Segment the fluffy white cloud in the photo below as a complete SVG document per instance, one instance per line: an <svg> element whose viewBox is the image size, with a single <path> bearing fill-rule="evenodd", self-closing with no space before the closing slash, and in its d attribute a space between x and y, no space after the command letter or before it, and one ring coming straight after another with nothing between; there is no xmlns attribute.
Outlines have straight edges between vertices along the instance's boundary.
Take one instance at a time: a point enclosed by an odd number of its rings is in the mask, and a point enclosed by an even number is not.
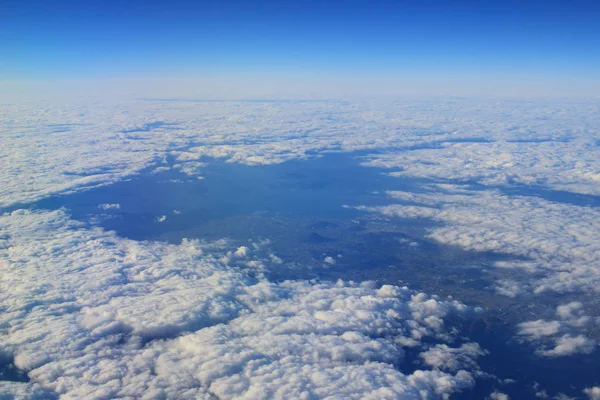
<svg viewBox="0 0 600 400"><path fill-rule="evenodd" d="M237 257L244 258L248 255L249 249L249 248L245 246L241 246L235 251L234 255Z"/></svg>
<svg viewBox="0 0 600 400"><path fill-rule="evenodd" d="M103 210L107 210L116 209L116 210L120 209L120 204L118 203L111 204L107 203L103 204L100 204L98 207Z"/></svg>
<svg viewBox="0 0 600 400"><path fill-rule="evenodd" d="M521 323L519 326L521 335L525 335L530 337L536 339L546 336L552 336L559 332L561 325L559 321L551 321L538 320Z"/></svg>
<svg viewBox="0 0 600 400"><path fill-rule="evenodd" d="M593 323L593 319L584 314L583 305L579 302L573 302L560 305L556 308L556 314L561 320L550 321L538 320L525 322L518 324L519 334L527 340L540 344L537 350L538 354L551 357L560 356L565 356L580 353L590 353L594 351L596 346L595 341L583 335L573 335L572 333Z"/></svg>
<svg viewBox="0 0 600 400"><path fill-rule="evenodd" d="M449 180L461 182L477 183L488 186L521 185L535 185L584 194L600 195L600 167L598 159L600 153L595 142L598 138L598 125L594 128L587 127L567 140L557 140L540 138L539 133L535 133L528 139L507 132L503 135L486 135L482 138L491 139L495 136L498 140L491 142L475 142L455 143L451 140L441 143L439 147L418 149L408 152L396 152L387 154L370 156L365 165L393 169L392 176L417 177L439 180Z"/></svg>
<svg viewBox="0 0 600 400"><path fill-rule="evenodd" d="M62 193L110 183L141 171L150 166L174 158L179 169L192 176L201 175L204 164L199 160L206 155L250 165L279 163L287 160L311 157L329 151L373 150L374 154L367 163L401 170L392 173L440 179L470 179L486 184L511 183L534 183L576 192L599 194L600 170L597 144L600 122L595 103L526 103L477 100L369 102L282 102L278 103L145 101L125 99L78 99L57 103L34 101L4 105L0 112L3 145L0 152L0 207L37 200L51 194Z"/></svg>
<svg viewBox="0 0 600 400"><path fill-rule="evenodd" d="M454 371L467 368L470 369L478 369L476 358L488 354L484 349L483 351L477 343L466 343L459 347L453 348L445 344L439 344L434 346L426 351L421 353L420 356L426 365L430 366L437 369L444 370Z"/></svg>
<svg viewBox="0 0 600 400"><path fill-rule="evenodd" d="M600 400L600 386L595 386L597 387L593 387L587 388L584 390L584 392L590 399L591 400Z"/></svg>
<svg viewBox="0 0 600 400"><path fill-rule="evenodd" d="M595 208L557 203L533 197L503 195L497 190L474 191L461 186L449 185L434 185L436 192L414 193L394 191L387 194L399 203L386 206L356 208L376 212L385 216L405 218L426 218L443 223L430 229L428 237L438 242L458 246L468 250L483 252L489 251L517 256L522 259L495 262L499 279L494 286L495 292L514 298L525 293L541 294L550 291L566 293L597 293L600 289L600 243L596 238L600 228L600 212ZM583 302L573 302L556 307L557 321L540 320L522 322L518 327L519 335L539 344L538 354L546 356L561 356L579 353L591 353L595 347L595 340L585 336L595 318L585 315ZM519 282L511 278L515 270L525 273Z"/></svg>
<svg viewBox="0 0 600 400"><path fill-rule="evenodd" d="M326 396L339 391L349 397L421 397L423 393L443 395L473 383L468 372L419 371L405 376L393 368L404 346L418 346L426 335L449 341L453 337L444 328L447 313L464 311L458 304L392 287L379 288L351 284L338 286L298 282L275 285L260 277L264 264L282 262L277 256L259 258L249 248L233 250L189 240L178 246L122 240L107 232L82 226L60 211L51 213L21 212L1 217L3 233L0 237L1 341L18 366L29 370L33 383L2 383L2 391L26 398L48 389L72 398L98 397L197 398L214 395L257 398L259 392L278 397ZM173 168L200 179L206 155L249 165L269 164L317 156L330 151L365 150L365 165L390 168L390 175L494 186L535 185L589 195L600 195L599 116L596 103L520 103L470 100L390 102L217 103L78 100L70 104L35 103L6 105L0 109L2 144L0 148L0 208L111 183L151 168L155 171ZM495 292L515 298L525 293L566 292L598 293L600 282L599 214L594 208L560 204L532 197L502 195L497 189L475 192L464 187L441 185L425 187L429 194L390 193L400 204L371 210L390 216L433 219L443 224L430 232L430 239L471 250L509 253L529 260L495 263L501 269L531 273L531 279L518 280L508 275L496 282ZM556 310L556 321L530 321L521 326L522 337L540 342L539 353L550 356L592 351L593 342L578 331L592 322L580 306L572 302ZM449 365L460 347L434 347L423 351L432 364ZM194 343L205 343L216 351L210 352ZM265 346L263 332L273 345Z"/></svg>
<svg viewBox="0 0 600 400"><path fill-rule="evenodd" d="M596 342L582 335L574 336L564 335L561 337L556 339L554 343L554 347L549 349L540 351L540 354L547 356L565 356L580 353L586 354L594 351L596 346Z"/></svg>
<svg viewBox="0 0 600 400"><path fill-rule="evenodd" d="M497 293L509 297L514 298L520 294L524 291L522 284L513 280L507 279L502 279L497 281L494 288Z"/></svg>
<svg viewBox="0 0 600 400"><path fill-rule="evenodd" d="M441 397L473 385L473 358L484 352L472 343L457 348L434 347L424 353L435 370L420 370L403 375L393 366L402 362L405 346L419 346L424 337L453 341L454 331L446 328L445 317L469 313L469 308L455 301L441 299L394 286L377 287L371 283L318 283L303 281L269 282L247 266L258 257L247 246L241 259L221 243L212 244L186 239L179 245L128 240L69 219L65 211L38 212L21 210L0 216L1 235L0 254L0 301L3 305L0 344L18 368L28 371L31 383L4 384L5 391L13 395L34 398L41 389L70 398L211 398L306 398L336 396L348 398L421 398L423 393Z"/></svg>
<svg viewBox="0 0 600 400"><path fill-rule="evenodd" d="M547 291L566 292L583 291L597 293L600 289L600 243L595 239L600 229L600 212L597 208L556 203L539 198L524 196L506 196L495 190L475 191L455 186L435 185L430 188L439 192L418 194L394 191L389 192L390 197L402 203L376 207L356 207L360 209L377 212L390 217L411 218L426 218L441 222L441 226L431 229L428 237L442 243L459 246L467 250L510 254L525 258L525 261L502 261L494 264L503 269L516 269L536 275L527 285L535 294ZM513 297L527 289L523 284L508 280L501 280L496 287L497 292Z"/></svg>
<svg viewBox="0 0 600 400"><path fill-rule="evenodd" d="M492 400L509 400L509 396L507 394L500 392L496 391L492 393L491 393L489 397Z"/></svg>

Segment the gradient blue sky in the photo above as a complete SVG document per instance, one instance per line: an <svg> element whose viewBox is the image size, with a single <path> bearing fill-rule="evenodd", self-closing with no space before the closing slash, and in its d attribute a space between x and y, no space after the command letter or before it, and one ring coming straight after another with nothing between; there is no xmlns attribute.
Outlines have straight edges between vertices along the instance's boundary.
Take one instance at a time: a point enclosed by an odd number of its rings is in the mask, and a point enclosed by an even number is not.
<svg viewBox="0 0 600 400"><path fill-rule="evenodd" d="M0 82L51 81L119 77L202 78L208 76L309 76L321 79L344 76L347 80L390 79L464 83L485 81L495 83L538 81L542 84L596 89L600 81L600 1L493 1L256 1L78 1L0 0Z"/></svg>

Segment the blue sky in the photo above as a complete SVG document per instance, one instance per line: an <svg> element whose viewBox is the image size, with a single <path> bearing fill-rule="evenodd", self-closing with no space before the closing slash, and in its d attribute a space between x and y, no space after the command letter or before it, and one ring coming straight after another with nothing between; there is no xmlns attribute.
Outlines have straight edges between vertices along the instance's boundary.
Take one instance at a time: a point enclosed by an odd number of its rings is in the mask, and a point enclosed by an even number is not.
<svg viewBox="0 0 600 400"><path fill-rule="evenodd" d="M600 78L600 2L596 1L351 1L155 1L34 1L0 0L0 81L58 81L68 79L98 79L116 77L202 78L206 76L309 76L314 78L343 77L347 79L395 79L443 82L453 81L458 85L483 80L496 83L538 81L550 86L561 82L595 88Z"/></svg>

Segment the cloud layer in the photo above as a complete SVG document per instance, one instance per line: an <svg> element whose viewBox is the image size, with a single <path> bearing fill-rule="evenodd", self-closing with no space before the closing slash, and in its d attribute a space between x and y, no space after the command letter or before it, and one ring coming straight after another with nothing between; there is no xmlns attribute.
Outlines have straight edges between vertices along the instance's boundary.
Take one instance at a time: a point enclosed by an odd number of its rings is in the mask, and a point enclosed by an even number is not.
<svg viewBox="0 0 600 400"><path fill-rule="evenodd" d="M18 368L29 372L30 383L3 383L3 390L21 398L43 398L46 390L71 398L211 398L304 398L338 396L349 398L421 398L422 393L440 397L473 385L473 359L484 352L474 344L464 344L456 349L447 346L431 348L424 353L425 364L436 368L403 375L395 366L402 363L405 348L420 347L424 338L453 342L456 332L446 328L445 317L469 314L469 308L455 301L441 299L394 286L377 287L372 284L326 283L291 281L275 284L262 278L258 260L249 248L228 250L226 243L205 243L187 239L179 245L131 241L69 219L65 211L37 212L20 210L0 217L3 238L0 262L2 316L0 321L2 350Z"/></svg>
<svg viewBox="0 0 600 400"><path fill-rule="evenodd" d="M388 192L389 196L399 203L386 206L370 207L357 207L363 210L377 212L386 216L402 218L423 218L442 222L441 226L432 229L428 236L435 241L474 251L503 253L522 257L523 261L501 261L494 263L497 268L518 270L532 274L532 279L526 283L507 280L499 281L497 292L513 297L525 289L536 294L551 291L565 293L582 291L596 294L600 288L600 244L595 237L600 230L600 214L596 208L556 203L551 201L529 196L507 196L496 190L468 190L464 186L438 185L430 188L429 193Z"/></svg>
<svg viewBox="0 0 600 400"><path fill-rule="evenodd" d="M0 152L0 207L35 201L46 196L111 183L173 157L177 167L192 176L201 176L203 163L199 159L210 156L250 165L279 163L287 160L317 156L323 152L365 150L373 152L366 164L396 169L391 174L419 177L468 180L487 185L524 183L541 185L581 193L600 194L600 172L598 149L600 120L595 103L503 102L484 100L459 100L376 102L229 102L153 101L79 98L60 102L31 101L5 105L0 111L3 146Z"/></svg>
<svg viewBox="0 0 600 400"><path fill-rule="evenodd" d="M0 216L0 339L3 355L32 379L27 383L0 381L0 392L16 398L180 398L306 398L336 396L347 398L404 398L441 397L474 384L478 358L487 353L475 343L463 343L446 323L448 316L470 313L464 305L393 286L379 288L367 283L268 282L262 275L263 268L283 262L276 254L263 254L254 246L231 248L227 242L206 243L188 239L177 245L132 241L70 219L66 211L17 211ZM79 99L73 102L7 104L0 109L2 144L0 151L0 208L14 209L50 196L110 184L142 172L175 168L198 180L211 156L252 166L320 156L327 152L359 151L365 167L386 168L389 175L423 181L418 192L387 192L392 206L358 208L388 217L429 219L439 223L427 236L432 240L472 251L510 254L517 259L493 263L498 271L506 271L492 289L511 298L549 293L582 294L581 302L562 303L552 316L533 316L516 327L520 340L531 342L540 356L553 357L592 352L597 343L585 333L597 324L590 300L600 289L600 217L596 206L600 192L600 116L597 103L505 102L457 99L384 102L216 102ZM424 368L410 373L398 372L407 348L416 350ZM100 204L99 212L117 212L120 204ZM337 260L324 254L323 266L332 266ZM594 385L584 391L591 399L598 396ZM491 398L508 398L504 393L493 392ZM170 222L162 215L156 222Z"/></svg>

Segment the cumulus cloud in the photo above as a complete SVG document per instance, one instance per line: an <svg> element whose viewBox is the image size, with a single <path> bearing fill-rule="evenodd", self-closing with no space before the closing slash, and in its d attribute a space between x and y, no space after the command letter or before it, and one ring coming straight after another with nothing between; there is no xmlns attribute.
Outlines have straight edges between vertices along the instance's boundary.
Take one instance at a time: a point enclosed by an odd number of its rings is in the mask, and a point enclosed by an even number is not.
<svg viewBox="0 0 600 400"><path fill-rule="evenodd" d="M465 343L459 347L453 348L445 344L439 344L420 354L420 356L425 364L436 369L454 371L467 368L470 369L478 369L476 358L488 354L485 350L481 349L477 343Z"/></svg>
<svg viewBox="0 0 600 400"><path fill-rule="evenodd" d="M496 190L473 190L465 186L435 185L439 192L412 193L396 191L387 193L398 203L386 206L356 208L376 212L385 216L405 218L427 218L442 223L430 229L428 237L438 242L458 246L471 251L504 253L516 256L515 260L494 262L499 278L492 288L499 294L514 298L527 293L539 294L549 292L597 294L600 287L600 243L595 239L600 231L600 214L596 208L557 203L539 198L520 196L507 196ZM595 348L595 339L586 336L595 319L585 314L585 305L580 301L559 305L556 309L556 320L549 321L541 319L521 323L517 326L520 337L536 344L538 355L553 357L592 352ZM525 277L518 282L510 278L516 269Z"/></svg>
<svg viewBox="0 0 600 400"><path fill-rule="evenodd" d="M582 335L575 336L565 335L556 339L554 343L554 347L546 350L541 350L539 353L543 355L552 357L557 356L565 356L580 353L587 354L592 352L595 350L596 342Z"/></svg>
<svg viewBox="0 0 600 400"><path fill-rule="evenodd" d="M593 387L587 388L584 390L584 392L589 398L591 400L600 400L600 386L595 386L597 387Z"/></svg>
<svg viewBox="0 0 600 400"><path fill-rule="evenodd" d="M537 354L550 357L565 356L580 353L585 354L593 352L596 346L595 341L581 334L574 335L578 328L582 328L592 323L592 319L584 314L583 305L579 302L573 302L560 305L556 308L556 315L561 319L552 321L538 320L525 322L518 325L519 334L527 340L538 344Z"/></svg>
<svg viewBox="0 0 600 400"><path fill-rule="evenodd" d="M507 279L502 279L497 281L494 287L495 290L498 294L513 298L514 298L524 291L522 284L513 280Z"/></svg>
<svg viewBox="0 0 600 400"><path fill-rule="evenodd" d="M198 178L204 169L203 159L208 156L249 165L272 164L315 156L328 151L373 150L367 164L395 169L394 174L447 179L470 179L485 184L516 182L545 185L576 192L600 194L596 135L600 123L594 103L526 103L477 100L369 102L285 102L265 104L248 102L231 103L209 102L204 103L101 99L89 100L77 99L71 102L30 101L7 104L0 111L0 120L4 122L3 146L0 150L0 207L35 201L51 194L63 193L111 183L154 166L161 168L170 157L184 173ZM66 125L70 129L52 130L54 124Z"/></svg>
<svg viewBox="0 0 600 400"><path fill-rule="evenodd" d="M490 394L489 399L494 400L508 400L511 398L506 394L501 392L495 391L494 392Z"/></svg>
<svg viewBox="0 0 600 400"><path fill-rule="evenodd" d="M388 194L401 203L384 206L371 207L357 206L362 210L377 212L386 216L405 218L425 218L441 222L441 226L431 229L428 237L438 242L458 246L471 251L504 253L521 257L526 260L501 261L493 264L501 269L515 269L536 275L525 285L506 279L499 281L495 288L497 292L513 297L521 293L525 289L538 293L550 291L561 292L575 292L582 291L597 293L600 288L600 244L595 238L600 229L600 212L595 208L558 203L530 196L507 196L496 190L473 190L445 188L438 192L437 185L431 187L431 192L417 194L394 191Z"/></svg>
<svg viewBox="0 0 600 400"><path fill-rule="evenodd" d="M479 136L487 140L465 140L460 138L437 142L435 146L424 146L409 152L398 152L383 154L373 154L364 165L392 169L391 176L418 177L439 180L449 180L461 182L474 182L486 186L535 185L584 194L600 195L600 178L597 149L594 142L596 133L591 126L585 127L581 126L581 131L560 141L541 137L540 132L533 132L529 139L506 132ZM598 119L594 117L594 124L599 124Z"/></svg>
<svg viewBox="0 0 600 400"><path fill-rule="evenodd" d="M560 331L561 325L559 321L551 321L537 320L521 323L519 326L519 332L521 335L525 335L535 339L538 339L542 337L554 335Z"/></svg>
<svg viewBox="0 0 600 400"><path fill-rule="evenodd" d="M324 262L327 264L333 265L336 264L336 260L332 257L331 256L327 256L324 258Z"/></svg>
<svg viewBox="0 0 600 400"><path fill-rule="evenodd" d="M556 311L556 315L561 319L567 323L573 326L583 326L591 322L591 318L585 314L584 307L581 302L572 302L557 306Z"/></svg>
<svg viewBox="0 0 600 400"><path fill-rule="evenodd" d="M597 135L600 120L596 104L544 104L458 100L417 102L221 103L114 101L95 100L62 105L43 102L5 105L0 111L4 134L0 157L0 208L14 207L60 193L69 193L109 184L146 170L163 171L175 168L192 177L201 178L208 156L249 165L266 165L319 156L326 152L362 150L366 166L388 168L391 176L428 179L442 184L422 187L421 193L389 192L396 205L363 209L406 218L428 218L441 223L428 234L430 239L471 250L512 254L524 260L494 263L501 270L531 274L529 279L517 279L507 273L491 287L499 294L511 297L548 292L598 294L600 253L596 237L600 228L597 208L558 203L533 196L505 195L495 187L521 188L526 185L591 195L600 195ZM354 309L350 303L335 306L346 318L363 319L384 332L374 333L338 323L331 313L319 314L308 304L293 315L266 313L289 300L302 301L306 283L272 285L260 276L265 264L282 262L276 255L259 260L252 252L188 240L177 246L125 241L70 220L62 213L19 213L3 216L5 235L0 236L2 281L4 313L0 320L5 343L17 363L35 379L29 384L3 384L7 392L25 394L50 389L76 398L87 392L99 398L135 396L143 389L148 397L200 397L223 393L250 397L261 390L276 390L265 380L289 381L284 369L296 373L292 386L275 396L320 396L332 392L333 380L355 388L347 396L369 393L376 398L429 392L440 396L472 384L468 372L417 371L410 375L398 375L377 346L400 357L403 346L419 346L424 336L448 340L445 324L446 301L419 295L409 298L402 289L400 304L386 304L386 314ZM540 354L551 356L590 351L593 345L581 331L591 323L582 306L570 302L556 310L556 321L526 321L520 336L537 343ZM236 326L254 315L281 320L304 315L310 329L326 324L334 333L306 330L340 352L316 358L306 354L315 343L303 338L284 338L297 347L297 354L281 350L276 355L261 347L259 339ZM208 343L238 346L243 358L237 361L228 353L198 356L200 364L186 363L189 349L176 351L175 343L195 333ZM342 290L332 285L323 287L324 298L315 298L319 305L331 298L379 298L374 288L351 285ZM155 366L171 357L184 369L177 377ZM363 344L339 339L349 331L366 337ZM204 371L228 368L207 378L190 373L200 365ZM449 349L427 348L430 360L453 352ZM404 321L401 328L386 328L394 318ZM99 372L97 383L83 375L92 370ZM301 371L298 356L312 361ZM55 123L69 124L69 129L49 129ZM100 209L116 210L115 204L103 204ZM256 378L253 382L242 375L251 371ZM351 355L363 349L368 358ZM318 285L308 284L309 290L321 290Z"/></svg>
<svg viewBox="0 0 600 400"><path fill-rule="evenodd" d="M269 253L269 257L272 263L278 265L283 263L283 260L275 254L271 253L270 255Z"/></svg>
<svg viewBox="0 0 600 400"><path fill-rule="evenodd" d="M247 256L249 251L249 248L245 246L241 246L235 251L234 255L237 257L243 258Z"/></svg>
<svg viewBox="0 0 600 400"><path fill-rule="evenodd" d="M111 204L107 203L103 204L101 204L97 207L103 210L116 210L120 209L120 204L118 203Z"/></svg>
<svg viewBox="0 0 600 400"><path fill-rule="evenodd" d="M402 362L406 346L420 346L424 337L440 341L454 340L455 332L446 328L446 318L471 312L463 304L393 286L378 287L372 283L319 283L293 280L277 284L247 270L249 261L261 261L246 249L244 258L236 258L226 244L185 240L179 245L128 240L69 219L65 211L18 211L0 216L3 238L0 248L0 301L5 306L0 321L4 334L0 339L3 350L13 358L15 366L28 372L31 382L2 385L12 395L34 398L39 391L74 398L164 397L169 398L307 398L337 396L348 398L421 398L424 393L436 398L474 385L471 359L484 351L469 343L456 349L433 347L425 352L436 368L402 373L394 366Z"/></svg>

